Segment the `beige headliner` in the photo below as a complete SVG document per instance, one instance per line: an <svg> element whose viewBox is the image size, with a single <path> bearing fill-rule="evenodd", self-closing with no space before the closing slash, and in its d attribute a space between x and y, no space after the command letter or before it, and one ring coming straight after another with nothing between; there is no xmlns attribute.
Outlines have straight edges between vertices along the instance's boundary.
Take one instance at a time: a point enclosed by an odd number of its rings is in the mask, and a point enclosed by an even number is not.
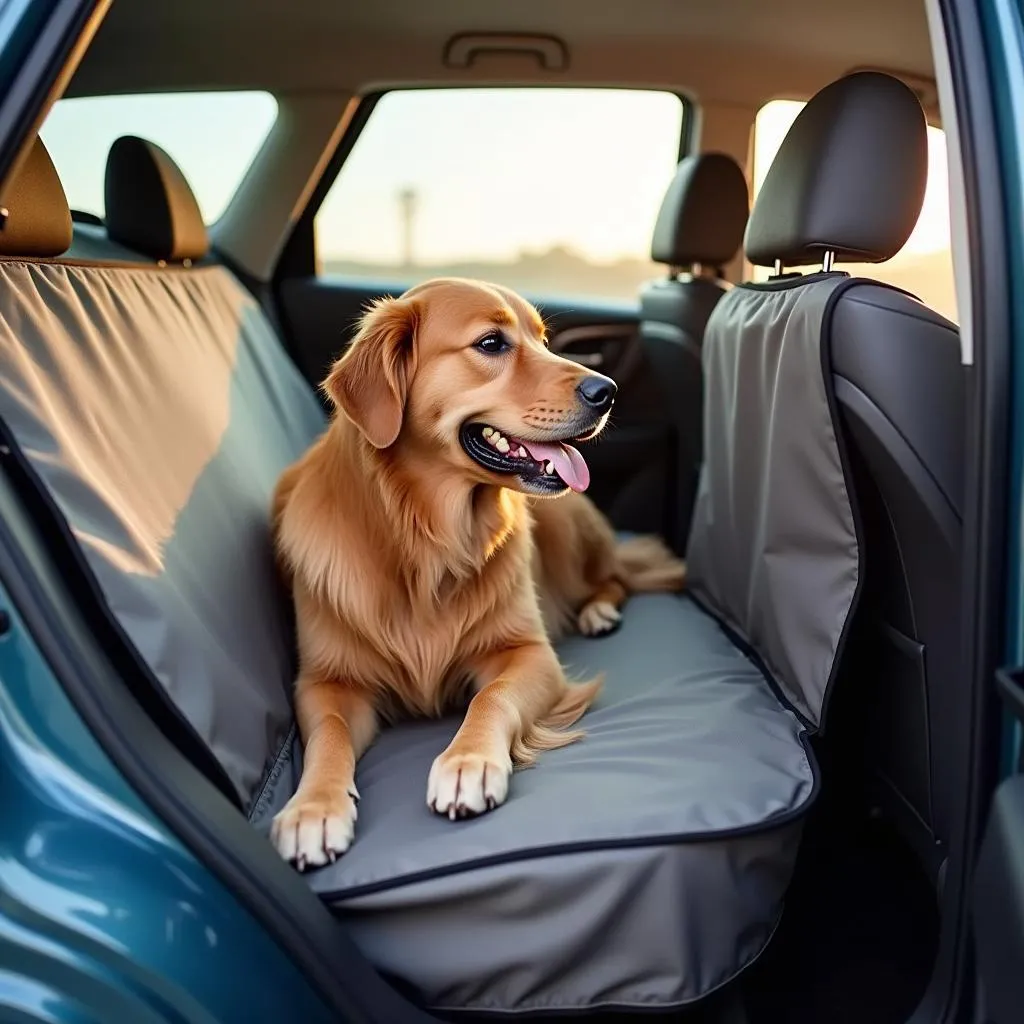
<svg viewBox="0 0 1024 1024"><path fill-rule="evenodd" d="M259 278L267 277L344 127L343 113L353 97L383 88L413 85L528 84L597 85L668 88L691 96L700 113L693 141L699 149L719 149L746 163L755 110L771 98L806 98L832 80L857 67L874 67L930 80L932 64L924 0L508 0L333 0L116 0L65 94L76 95L211 89L266 89L279 97L279 119L213 234L219 249ZM568 50L568 65L562 70L544 70L529 55L489 55L468 69L451 68L443 58L450 37L467 32L532 33L558 37ZM934 120L938 114L926 84L923 102ZM741 258L728 271L733 278L744 271Z"/></svg>
<svg viewBox="0 0 1024 1024"><path fill-rule="evenodd" d="M360 91L380 83L485 80L671 86L708 101L755 105L775 95L807 96L827 81L856 66L868 64L930 77L932 66L923 0L573 0L366 0L359 2L312 0L116 0L73 81L69 94L209 88L263 88L276 92L315 91ZM549 33L563 39L571 57L565 72L543 72L529 59L495 59L471 71L453 72L442 64L443 45L454 33L487 31Z"/></svg>

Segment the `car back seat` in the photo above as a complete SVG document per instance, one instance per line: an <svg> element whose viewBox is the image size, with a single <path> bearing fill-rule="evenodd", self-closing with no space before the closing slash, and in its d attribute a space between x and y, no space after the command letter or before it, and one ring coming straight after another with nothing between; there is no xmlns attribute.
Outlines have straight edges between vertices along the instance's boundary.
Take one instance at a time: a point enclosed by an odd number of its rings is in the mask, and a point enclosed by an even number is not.
<svg viewBox="0 0 1024 1024"><path fill-rule="evenodd" d="M736 323L716 310L707 333L709 454L734 460L705 478L698 507L702 526L692 539L694 597L644 596L630 601L621 631L603 640L571 639L559 648L570 669L607 672L607 689L585 720L585 741L544 755L538 767L516 775L507 805L478 819L450 823L425 807L426 769L454 732L456 720L414 722L387 730L359 763L360 819L355 844L337 863L308 874L308 883L342 919L371 962L430 1007L454 1011L551 1012L614 1006L651 1010L690 1003L728 983L761 952L776 926L817 779L806 738L818 721L857 595L859 551L816 334L782 319L743 388L718 368ZM222 765L247 816L261 832L296 787L301 757L289 700L292 675L290 611L273 569L267 509L276 476L325 426L318 402L291 364L258 306L224 267L194 265L206 251L195 201L177 177L150 203L131 197L131 216L166 229L135 228L130 239L145 261L129 266L61 259L71 239L66 199L41 142L33 153L31 187L12 189L9 229L0 235L0 414L73 531L108 606L165 692ZM739 400L752 435L784 420L767 445L737 459L714 436ZM730 510L730 495L765 509L755 538ZM165 183L166 153L133 144L132 166L149 158ZM788 501L763 497L765 477L787 484ZM121 194L107 193L108 224L118 225ZM719 585L725 579L766 581L734 591Z"/></svg>
<svg viewBox="0 0 1024 1024"><path fill-rule="evenodd" d="M663 200L653 234L650 253L652 261L667 266L667 277L647 283L641 291L639 334L646 355L663 390L667 416L673 428L676 447L675 486L677 518L670 541L678 550L685 550L703 455L702 346L707 320L729 288L722 271L740 249L749 212L749 196L745 174L733 158L720 152L694 154L681 161Z"/></svg>

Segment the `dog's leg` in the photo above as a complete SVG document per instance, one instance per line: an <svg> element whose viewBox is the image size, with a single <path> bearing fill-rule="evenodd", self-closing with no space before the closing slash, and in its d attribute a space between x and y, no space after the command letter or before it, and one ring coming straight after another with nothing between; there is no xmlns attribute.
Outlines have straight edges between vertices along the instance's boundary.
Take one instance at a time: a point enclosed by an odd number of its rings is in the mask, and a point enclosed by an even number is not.
<svg viewBox="0 0 1024 1024"><path fill-rule="evenodd" d="M611 634L621 625L621 609L627 597L627 591L623 584L615 578L604 580L587 600L578 614L577 623L579 631L585 636L596 637Z"/></svg>
<svg viewBox="0 0 1024 1024"><path fill-rule="evenodd" d="M479 814L505 802L513 767L512 750L523 751L519 756L524 763L529 763L531 740L538 749L548 749L569 743L580 737L581 733L555 732L546 722L564 730L586 710L600 683L569 685L553 650L548 643L532 643L484 656L473 667L478 685L463 722L447 749L435 759L428 780L427 803L434 811L454 819Z"/></svg>
<svg viewBox="0 0 1024 1024"><path fill-rule="evenodd" d="M372 705L363 693L346 685L313 677L300 677L296 686L296 714L304 748L304 767L298 789L272 823L271 841L285 859L295 863L299 870L332 862L352 844L358 795L354 781L356 762L372 741L377 731L377 719Z"/></svg>

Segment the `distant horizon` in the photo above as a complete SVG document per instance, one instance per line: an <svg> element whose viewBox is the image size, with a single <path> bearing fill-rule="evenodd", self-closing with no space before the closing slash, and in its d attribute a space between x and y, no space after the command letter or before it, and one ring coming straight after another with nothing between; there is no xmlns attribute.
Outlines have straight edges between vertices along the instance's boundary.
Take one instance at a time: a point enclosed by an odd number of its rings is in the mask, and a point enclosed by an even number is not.
<svg viewBox="0 0 1024 1024"><path fill-rule="evenodd" d="M523 292L546 296L569 295L617 300L635 300L641 287L649 281L666 277L667 268L650 260L629 256L613 261L593 261L570 246L556 245L547 250L521 252L513 259L484 257L434 261L416 260L407 264L385 261L321 258L320 264L323 274L399 284L407 286L434 276L461 276L494 281ZM837 265L836 269L860 276L878 279L909 291L951 321L958 322L951 258L946 251L902 253L886 263L875 265Z"/></svg>
<svg viewBox="0 0 1024 1024"><path fill-rule="evenodd" d="M426 274L453 267L480 268L480 275L503 275L511 287L628 298L647 280L666 273L647 258L656 215L677 164L684 111L677 95L662 91L567 88L525 90L464 88L394 91L381 99L316 217L318 255L325 266L351 265L351 272L387 278L407 256ZM102 216L104 169L110 144L121 134L140 134L166 149L191 183L207 224L217 221L277 117L277 102L266 92L227 92L69 98L58 101L40 130L73 207ZM951 319L956 319L950 240L947 153L942 130L929 128L929 177L920 218L905 249L886 265L856 269L906 288ZM767 103L756 116L752 173L754 195L802 103L780 100ZM552 252L566 255L560 268L551 264ZM755 280L769 272L756 267Z"/></svg>

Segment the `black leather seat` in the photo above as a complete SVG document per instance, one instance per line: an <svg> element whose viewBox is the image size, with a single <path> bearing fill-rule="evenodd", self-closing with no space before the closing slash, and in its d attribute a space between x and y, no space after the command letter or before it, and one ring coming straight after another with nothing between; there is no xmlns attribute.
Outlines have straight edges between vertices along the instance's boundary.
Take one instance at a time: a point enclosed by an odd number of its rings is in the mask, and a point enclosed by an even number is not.
<svg viewBox="0 0 1024 1024"><path fill-rule="evenodd" d="M908 293L870 280L849 278L834 291L822 321L822 351L829 360L858 509L862 557L859 610L846 645L841 682L835 692L844 712L835 718L866 755L880 803L898 823L934 875L940 870L948 834L952 789L942 768L961 700L959 601L963 518L965 383L957 328ZM857 73L830 85L810 101L792 126L768 174L747 227L745 248L752 263L775 268L776 277L761 288L813 290L836 262L884 262L901 250L919 217L927 175L926 121L915 95L900 81L877 73ZM827 272L789 277L781 271L813 264ZM752 292L751 308L762 298Z"/></svg>
<svg viewBox="0 0 1024 1024"><path fill-rule="evenodd" d="M734 258L742 243L749 209L748 187L741 167L729 156L718 153L702 153L682 160L660 208L651 246L651 260L668 266L668 277L647 283L640 296L640 329L644 351L663 389L666 416L674 428L676 480L669 485L677 500L671 542L680 552L686 544L702 454L702 385L701 348L706 322L729 286L723 279L723 267Z"/></svg>

